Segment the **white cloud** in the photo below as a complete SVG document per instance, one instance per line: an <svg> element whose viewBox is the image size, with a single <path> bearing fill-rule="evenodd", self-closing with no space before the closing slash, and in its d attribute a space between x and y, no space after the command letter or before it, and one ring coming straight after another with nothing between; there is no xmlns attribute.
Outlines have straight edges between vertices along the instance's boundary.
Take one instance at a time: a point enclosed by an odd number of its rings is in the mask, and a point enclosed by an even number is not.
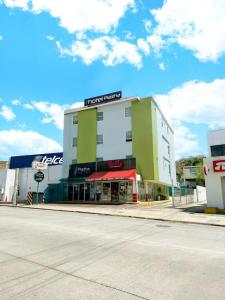
<svg viewBox="0 0 225 300"><path fill-rule="evenodd" d="M197 155L201 153L200 147L197 140L197 136L195 134L191 133L190 129L184 126L179 126L175 128L174 136L175 144L175 158L178 159L184 157Z"/></svg>
<svg viewBox="0 0 225 300"><path fill-rule="evenodd" d="M0 0L0 4L4 3L7 7L12 8L19 8L23 10L28 10L28 4L30 0Z"/></svg>
<svg viewBox="0 0 225 300"><path fill-rule="evenodd" d="M137 45L140 50L146 55L149 55L150 51L150 48L148 42L141 38L140 37L137 41Z"/></svg>
<svg viewBox="0 0 225 300"><path fill-rule="evenodd" d="M81 107L83 106L83 102L76 102L71 105L65 104L60 105L55 103L51 103L46 101L33 101L30 103L25 104L22 106L26 109L28 109L37 110L43 114L44 116L41 120L43 124L48 124L52 123L54 125L59 129L62 130L63 128L64 110L72 108L76 108Z"/></svg>
<svg viewBox="0 0 225 300"><path fill-rule="evenodd" d="M123 32L125 35L125 39L130 40L134 40L136 37L129 31L123 31Z"/></svg>
<svg viewBox="0 0 225 300"><path fill-rule="evenodd" d="M166 67L165 63L161 62L160 64L159 62L159 67L163 72L166 68Z"/></svg>
<svg viewBox="0 0 225 300"><path fill-rule="evenodd" d="M164 1L162 8L151 10L151 12L154 17L157 24L153 34L149 37L149 41L151 44L151 40L161 39L166 43L176 43L185 48L192 50L197 58L204 61L217 61L220 56L225 53L225 4L224 0L170 0ZM162 45L156 43L156 47L161 47Z"/></svg>
<svg viewBox="0 0 225 300"><path fill-rule="evenodd" d="M12 109L6 106L7 105L2 105L2 106L0 110L0 115L7 121L11 121L15 119L16 117L16 116L12 110Z"/></svg>
<svg viewBox="0 0 225 300"><path fill-rule="evenodd" d="M3 39L3 36L1 34L0 36L0 41L4 40Z"/></svg>
<svg viewBox="0 0 225 300"><path fill-rule="evenodd" d="M143 20L145 29L147 33L150 33L152 30L152 22L149 20Z"/></svg>
<svg viewBox="0 0 225 300"><path fill-rule="evenodd" d="M5 5L12 8L17 7L35 13L47 12L53 17L59 19L60 25L66 29L71 33L82 31L92 30L106 33L110 31L110 29L117 26L119 21L124 15L126 11L130 8L134 11L135 7L135 0L108 0L106 1L102 0L80 1L65 0L61 1L43 0L1 0Z"/></svg>
<svg viewBox="0 0 225 300"><path fill-rule="evenodd" d="M57 142L52 139L42 135L35 131L10 130L0 131L1 156L7 158L14 155L22 155L40 153L44 153L62 151L62 147Z"/></svg>
<svg viewBox="0 0 225 300"><path fill-rule="evenodd" d="M16 106L20 105L21 103L21 101L17 99L15 99L11 101L12 104Z"/></svg>
<svg viewBox="0 0 225 300"><path fill-rule="evenodd" d="M201 153L199 143L198 145L197 136L187 127L189 124L200 125L205 125L212 128L218 128L225 127L225 79L218 79L209 83L205 82L191 81L169 91L168 94L162 95L157 95L154 97L161 108L165 116L173 126L175 133L175 139L176 155L177 157L194 155Z"/></svg>
<svg viewBox="0 0 225 300"><path fill-rule="evenodd" d="M31 105L32 104L27 103L23 104L23 106L24 108L29 110L33 110L35 108Z"/></svg>
<svg viewBox="0 0 225 300"><path fill-rule="evenodd" d="M57 128L62 130L63 128L63 111L64 111L66 107L62 105L63 106L54 103L50 103L43 101L33 101L32 103L33 107L39 111L43 114L44 114L44 119L43 117L42 121L44 124L53 123Z"/></svg>
<svg viewBox="0 0 225 300"><path fill-rule="evenodd" d="M47 39L51 41L55 39L53 36L49 35L47 35L46 38Z"/></svg>
<svg viewBox="0 0 225 300"><path fill-rule="evenodd" d="M96 60L102 59L104 64L110 66L126 62L134 65L139 69L142 65L142 58L140 54L136 45L123 41L122 41L115 37L112 38L108 36L102 36L102 37L90 40L80 41L74 41L70 48L63 48L59 42L55 42L62 56L63 55L67 55L71 56L75 59L79 56L85 64L90 64Z"/></svg>
<svg viewBox="0 0 225 300"><path fill-rule="evenodd" d="M166 95L158 95L155 97L161 108L167 117L171 120L177 120L191 123L196 124L203 124L207 125L211 127L225 127L225 79L218 79L209 83L205 82L192 81L184 83L183 85L173 89Z"/></svg>

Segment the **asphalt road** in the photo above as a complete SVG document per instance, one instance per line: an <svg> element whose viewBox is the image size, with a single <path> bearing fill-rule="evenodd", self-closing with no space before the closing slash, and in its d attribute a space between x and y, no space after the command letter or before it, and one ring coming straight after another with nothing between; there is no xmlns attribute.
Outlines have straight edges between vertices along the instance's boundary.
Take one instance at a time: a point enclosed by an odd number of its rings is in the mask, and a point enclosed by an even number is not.
<svg viewBox="0 0 225 300"><path fill-rule="evenodd" d="M225 228L203 225L196 225L145 220L122 217L101 216L88 214L6 207L0 207L0 299L39 299L43 300L68 299L161 299L198 300L205 299L225 299Z"/></svg>

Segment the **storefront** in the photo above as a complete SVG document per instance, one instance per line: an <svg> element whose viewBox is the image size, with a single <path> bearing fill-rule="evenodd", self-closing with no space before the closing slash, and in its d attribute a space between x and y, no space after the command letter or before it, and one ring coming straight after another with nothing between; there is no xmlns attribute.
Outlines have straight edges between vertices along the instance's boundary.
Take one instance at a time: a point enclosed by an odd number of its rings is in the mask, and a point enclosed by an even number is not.
<svg viewBox="0 0 225 300"><path fill-rule="evenodd" d="M70 202L100 202L109 203L132 202L137 202L137 180L141 177L136 174L136 161L133 159L113 160L82 164L70 165L69 177L67 183L64 183L65 189L67 189L67 197L63 200Z"/></svg>

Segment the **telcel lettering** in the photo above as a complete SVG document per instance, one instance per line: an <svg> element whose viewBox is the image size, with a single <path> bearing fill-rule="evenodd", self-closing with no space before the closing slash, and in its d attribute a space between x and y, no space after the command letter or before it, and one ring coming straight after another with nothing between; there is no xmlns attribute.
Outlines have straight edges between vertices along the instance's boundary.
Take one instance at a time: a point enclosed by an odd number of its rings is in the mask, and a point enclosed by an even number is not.
<svg viewBox="0 0 225 300"><path fill-rule="evenodd" d="M53 164L58 165L56 164L61 164L63 163L63 159L64 158L55 156L51 158L51 157L44 156L41 161L41 162L46 163L50 165Z"/></svg>

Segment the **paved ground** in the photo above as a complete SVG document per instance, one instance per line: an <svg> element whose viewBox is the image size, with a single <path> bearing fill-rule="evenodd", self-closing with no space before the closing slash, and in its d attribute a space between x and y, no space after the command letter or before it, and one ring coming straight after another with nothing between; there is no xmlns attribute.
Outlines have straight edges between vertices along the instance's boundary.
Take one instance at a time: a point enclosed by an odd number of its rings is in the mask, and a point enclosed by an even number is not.
<svg viewBox="0 0 225 300"><path fill-rule="evenodd" d="M155 221L146 219L124 218L120 217L46 210L36 210L21 208L0 206L0 299L23 299L27 300L38 299L44 300L79 299L166 299L189 300L225 299L225 228L221 227Z"/></svg>
<svg viewBox="0 0 225 300"><path fill-rule="evenodd" d="M156 202L147 206L131 204L117 205L111 205L71 204L41 204L37 205L27 206L29 208L38 208L45 209L87 213L96 214L110 215L115 216L123 216L159 220L163 220L177 222L181 222L199 224L204 224L220 226L225 226L225 215L220 215L204 214L203 211L206 204L192 204L186 205L182 207L172 208L171 204L167 202L158 203Z"/></svg>

